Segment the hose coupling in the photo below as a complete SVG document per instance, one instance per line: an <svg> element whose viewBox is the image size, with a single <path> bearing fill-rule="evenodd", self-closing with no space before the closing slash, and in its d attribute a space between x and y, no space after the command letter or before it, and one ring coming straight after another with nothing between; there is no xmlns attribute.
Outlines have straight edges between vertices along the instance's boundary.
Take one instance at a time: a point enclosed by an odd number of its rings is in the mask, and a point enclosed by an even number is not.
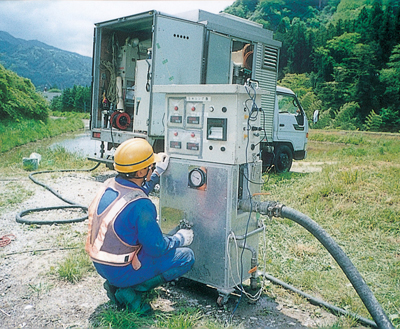
<svg viewBox="0 0 400 329"><path fill-rule="evenodd" d="M284 206L283 204L277 203L273 205L272 204L269 208L268 206L268 214L266 214L270 217L283 217L282 214L282 209Z"/></svg>

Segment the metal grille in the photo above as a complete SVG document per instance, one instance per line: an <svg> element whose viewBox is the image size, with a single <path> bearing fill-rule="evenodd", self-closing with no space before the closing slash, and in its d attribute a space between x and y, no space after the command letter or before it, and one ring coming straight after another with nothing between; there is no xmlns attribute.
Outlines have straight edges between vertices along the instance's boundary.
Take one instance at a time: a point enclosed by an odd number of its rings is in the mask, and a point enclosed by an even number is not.
<svg viewBox="0 0 400 329"><path fill-rule="evenodd" d="M275 70L277 69L278 49L264 45L264 51L263 68Z"/></svg>
<svg viewBox="0 0 400 329"><path fill-rule="evenodd" d="M275 101L276 84L277 74L277 61L279 50L275 48L258 43L256 53L256 68L255 77L259 82L259 87L267 91L267 94L262 95L261 101L261 105L263 112L261 123L265 130L267 141L272 141L273 135L273 124ZM271 53L275 55L275 59L273 62ZM268 61L266 57L267 48L268 50ZM267 67L266 63L270 63Z"/></svg>

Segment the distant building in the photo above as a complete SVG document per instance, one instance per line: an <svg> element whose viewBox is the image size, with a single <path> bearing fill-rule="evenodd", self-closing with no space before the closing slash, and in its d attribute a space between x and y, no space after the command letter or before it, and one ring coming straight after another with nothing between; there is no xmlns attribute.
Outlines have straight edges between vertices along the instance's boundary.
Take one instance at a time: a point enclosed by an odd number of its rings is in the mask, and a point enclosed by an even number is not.
<svg viewBox="0 0 400 329"><path fill-rule="evenodd" d="M39 93L50 103L54 97L61 96L62 94L62 92L47 92L46 89L42 92Z"/></svg>

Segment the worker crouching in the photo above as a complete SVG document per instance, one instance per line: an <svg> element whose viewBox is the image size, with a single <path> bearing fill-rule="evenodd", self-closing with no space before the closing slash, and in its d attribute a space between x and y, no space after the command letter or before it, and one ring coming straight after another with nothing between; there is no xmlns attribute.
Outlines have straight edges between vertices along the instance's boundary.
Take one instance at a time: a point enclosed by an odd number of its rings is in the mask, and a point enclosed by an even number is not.
<svg viewBox="0 0 400 329"><path fill-rule="evenodd" d="M193 230L182 229L172 236L163 236L157 221L157 210L148 195L159 181L159 176L168 168L169 158L165 153L154 154L151 146L145 139L135 138L124 142L117 148L114 158L114 167L118 174L115 178L107 180L90 205L88 213L89 220L88 229L88 235L85 249L91 258L98 273L105 279L104 287L110 300L120 306L124 306L130 310L144 313L151 310L150 304L142 304L141 294L169 281L176 279L190 270L194 262L194 255L192 250L186 247L191 244L193 237Z"/></svg>

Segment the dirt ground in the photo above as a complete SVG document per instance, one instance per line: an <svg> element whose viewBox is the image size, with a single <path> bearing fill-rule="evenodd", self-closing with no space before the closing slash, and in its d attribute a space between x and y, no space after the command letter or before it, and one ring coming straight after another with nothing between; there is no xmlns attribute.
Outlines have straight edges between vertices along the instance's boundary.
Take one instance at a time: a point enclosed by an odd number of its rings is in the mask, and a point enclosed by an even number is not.
<svg viewBox="0 0 400 329"><path fill-rule="evenodd" d="M17 223L15 219L17 213L27 209L65 204L48 191L30 181L27 174L22 177L4 177L0 173L0 188L3 194L12 195L19 192L14 185L20 183L28 190L32 191L33 195L22 203L3 209L0 219L0 237L12 233L16 238L9 244L0 248L0 328L91 328L96 314L107 305L108 300L102 285L104 280L95 272L91 272L81 281L74 284L60 280L54 273L54 268L71 252L67 248L77 242L84 239L87 228L87 220L79 223L56 225L29 225ZM238 304L238 296L232 295L225 306L221 308L215 303L218 295L214 289L182 278L173 285L169 284L159 289L159 296L152 304L153 308L167 311L173 310L177 301L186 300L187 304L201 309L207 317L226 323L231 319L231 327L239 328L316 328L335 323L336 317L321 308L314 306L292 294L286 293L273 296L266 292L256 304L250 304L243 296L232 318L231 314ZM45 174L34 176L39 180L46 183L66 198L80 204L88 206L102 182L114 174L112 171L100 174L92 173ZM54 220L75 215L63 210L31 214L29 218L43 218ZM153 197L154 202L157 203L157 198Z"/></svg>

